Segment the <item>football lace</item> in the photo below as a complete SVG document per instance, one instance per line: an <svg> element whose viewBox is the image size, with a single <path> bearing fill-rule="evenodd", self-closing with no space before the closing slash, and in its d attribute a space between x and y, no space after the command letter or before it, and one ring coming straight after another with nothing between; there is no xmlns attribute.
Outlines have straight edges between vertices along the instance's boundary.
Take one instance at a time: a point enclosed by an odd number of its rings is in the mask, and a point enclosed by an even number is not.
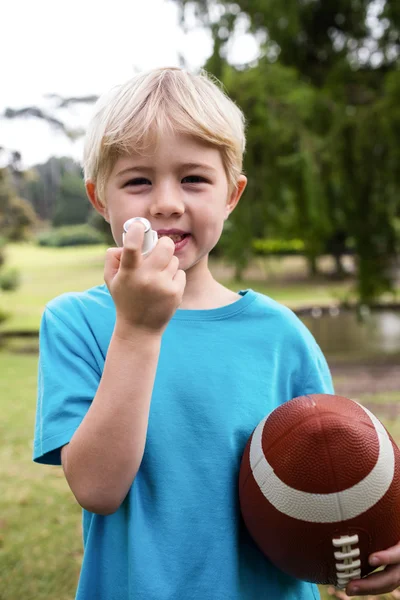
<svg viewBox="0 0 400 600"><path fill-rule="evenodd" d="M334 552L334 556L337 561L335 565L336 567L336 574L337 580L336 587L340 589L345 588L350 581L361 577L361 562L358 558L360 555L360 551L357 546L359 542L358 534L351 536L342 536L332 540L333 546L340 549Z"/></svg>

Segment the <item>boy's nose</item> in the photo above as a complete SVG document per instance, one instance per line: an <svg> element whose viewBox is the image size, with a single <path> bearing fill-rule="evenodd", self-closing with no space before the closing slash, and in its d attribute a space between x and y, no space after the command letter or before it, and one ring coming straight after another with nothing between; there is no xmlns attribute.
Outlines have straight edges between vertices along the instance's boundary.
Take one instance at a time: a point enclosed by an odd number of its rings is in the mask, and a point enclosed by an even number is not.
<svg viewBox="0 0 400 600"><path fill-rule="evenodd" d="M151 205L150 210L150 214L154 217L158 215L167 216L174 214L183 214L184 210L184 205L183 201L179 198L177 194L172 192L171 190L167 190L164 192L155 193Z"/></svg>

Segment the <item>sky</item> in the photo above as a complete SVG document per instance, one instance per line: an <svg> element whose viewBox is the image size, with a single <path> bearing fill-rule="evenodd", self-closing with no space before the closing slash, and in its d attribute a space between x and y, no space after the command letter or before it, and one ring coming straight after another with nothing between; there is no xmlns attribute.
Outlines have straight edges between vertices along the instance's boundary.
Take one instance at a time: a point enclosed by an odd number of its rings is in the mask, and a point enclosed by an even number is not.
<svg viewBox="0 0 400 600"><path fill-rule="evenodd" d="M50 0L3 0L1 13L2 21L0 40L0 115L6 107L16 108L34 105L52 111L55 105L48 95L55 94L65 97L101 94L132 76L135 72L163 66L178 66L180 52L191 70L202 66L212 51L212 42L208 32L194 25L186 34L178 23L178 11L175 3L165 0L114 0L101 3L97 0L69 0L65 2ZM81 159L82 140L73 143L67 141L62 133L58 133L42 122L32 119L8 120L0 119L0 147L21 151L24 168L45 161L52 155L59 156L66 155ZM253 61L257 54L257 42L242 28L231 44L229 55L231 62L238 64ZM85 127L94 107L75 107L65 112L58 112L57 116L73 127Z"/></svg>

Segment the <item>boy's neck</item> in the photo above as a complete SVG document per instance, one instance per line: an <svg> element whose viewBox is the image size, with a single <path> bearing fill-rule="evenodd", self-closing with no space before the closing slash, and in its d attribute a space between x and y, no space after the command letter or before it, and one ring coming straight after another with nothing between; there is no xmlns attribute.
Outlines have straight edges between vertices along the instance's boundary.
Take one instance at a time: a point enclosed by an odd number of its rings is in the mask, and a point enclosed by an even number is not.
<svg viewBox="0 0 400 600"><path fill-rule="evenodd" d="M237 301L241 296L225 287L214 279L211 273L207 269L207 276L203 272L203 277L194 280L190 278L188 278L182 302L178 309L191 310L204 310L222 307Z"/></svg>

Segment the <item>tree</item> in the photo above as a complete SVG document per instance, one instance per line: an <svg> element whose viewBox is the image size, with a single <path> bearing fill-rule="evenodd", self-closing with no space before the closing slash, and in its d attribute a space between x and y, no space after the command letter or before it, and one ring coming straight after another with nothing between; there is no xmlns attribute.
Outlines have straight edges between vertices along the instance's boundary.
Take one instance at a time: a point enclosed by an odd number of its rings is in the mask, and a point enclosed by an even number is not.
<svg viewBox="0 0 400 600"><path fill-rule="evenodd" d="M63 225L71 225L85 223L91 210L91 206L88 201L86 194L85 187L82 179L82 175L70 172L66 172L62 175L57 194L52 222L55 227Z"/></svg>
<svg viewBox="0 0 400 600"><path fill-rule="evenodd" d="M87 200L80 165L71 158L67 157L51 157L45 163L35 165L25 172L25 184L22 192L32 205L40 219L44 221L51 221L55 226L67 224L84 223L88 217L90 206Z"/></svg>
<svg viewBox="0 0 400 600"><path fill-rule="evenodd" d="M303 238L311 267L315 268L317 256L328 248L335 253L338 269L342 252L352 243L358 261L358 293L362 301L370 302L380 293L391 288L390 270L398 252L398 231L400 184L398 175L400 127L399 105L400 89L399 54L400 9L396 1L379 2L371 0L319 0L283 3L276 0L240 0L234 4L225 0L218 2L177 0L184 23L190 8L204 26L209 27L214 39L214 52L205 66L222 80L228 91L248 116L248 148L245 163L250 179L254 181L238 209L236 228L240 227L240 211L246 201L254 210L254 229L260 227L260 215L265 226L264 234L294 235ZM261 42L258 64L233 68L226 60L228 45L237 25L246 21L250 30Z"/></svg>
<svg viewBox="0 0 400 600"><path fill-rule="evenodd" d="M19 167L21 156L19 152L14 150L8 150L7 153L10 158L7 162L6 167L0 168L0 229L2 236L0 240L0 289L7 290L14 289L18 283L17 273L13 272L4 273L4 254L6 242L10 240L17 241L24 239L28 231L36 222L36 214L31 204L17 194L22 190L26 190L26 182L24 176ZM7 108L1 117L8 119L28 117L43 119L52 126L61 130L69 137L73 139L82 134L79 130L69 130L64 123L51 114L36 107L27 107L17 110ZM58 107L63 107L72 103L83 102L94 102L98 97L92 96L81 98L63 98L53 95L58 103ZM0 322L8 318L4 313L0 313ZM6 150L0 146L0 153L6 154ZM31 175L31 182L35 178Z"/></svg>
<svg viewBox="0 0 400 600"><path fill-rule="evenodd" d="M25 239L30 228L36 224L36 215L31 205L25 200L18 196L14 180L17 177L16 156L12 154L12 159L6 167L0 169L0 230L2 238L7 240L18 241Z"/></svg>
<svg viewBox="0 0 400 600"><path fill-rule="evenodd" d="M55 226L67 224L85 223L92 212L87 200L82 178L81 167L71 158L58 158L52 157L44 165L37 165L26 172L24 180L20 188L23 195L27 197L41 219L47 221L51 220ZM17 109L8 108L4 111L3 118L11 119L34 118L43 120L52 127L61 131L70 139L75 139L83 135L83 131L79 129L70 129L54 114L57 109L64 108L81 103L86 104L94 103L99 98L95 95L79 97L62 97L56 94L50 94L46 96L54 102L53 113L34 106Z"/></svg>
<svg viewBox="0 0 400 600"><path fill-rule="evenodd" d="M10 291L16 288L19 282L18 277L18 273L13 269L6 270L5 265L5 252L7 240L17 241L25 239L28 231L36 223L36 216L30 204L17 195L12 180L11 172L9 168L0 168L0 230L1 234L0 241L0 290L5 291ZM8 314L0 310L0 323L7 319Z"/></svg>

